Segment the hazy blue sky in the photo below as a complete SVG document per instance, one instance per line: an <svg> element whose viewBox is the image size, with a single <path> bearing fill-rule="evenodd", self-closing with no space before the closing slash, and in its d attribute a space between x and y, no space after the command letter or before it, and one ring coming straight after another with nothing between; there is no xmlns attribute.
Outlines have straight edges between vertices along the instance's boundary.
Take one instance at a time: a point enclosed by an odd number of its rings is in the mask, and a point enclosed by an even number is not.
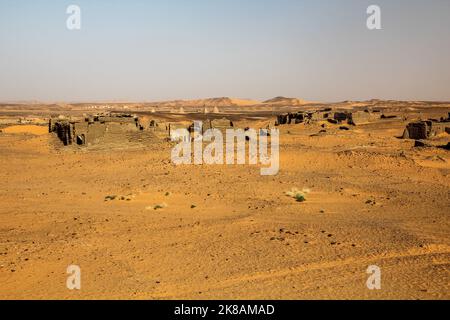
<svg viewBox="0 0 450 320"><path fill-rule="evenodd" d="M450 0L188 0L72 0L0 0L0 100L84 101L89 100L159 100L224 96L265 99L280 95L325 101L378 98L395 99L450 100ZM66 7L71 4L80 5L82 12L82 24L80 31L69 31L66 27ZM366 27L366 9L371 4L378 4L382 10L382 30L369 31Z"/></svg>

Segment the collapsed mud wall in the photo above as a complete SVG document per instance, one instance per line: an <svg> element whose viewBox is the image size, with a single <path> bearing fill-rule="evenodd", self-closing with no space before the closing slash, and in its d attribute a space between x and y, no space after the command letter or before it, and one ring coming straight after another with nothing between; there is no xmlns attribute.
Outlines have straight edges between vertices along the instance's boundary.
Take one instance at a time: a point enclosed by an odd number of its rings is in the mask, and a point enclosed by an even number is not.
<svg viewBox="0 0 450 320"><path fill-rule="evenodd" d="M277 118L276 125L282 125L295 123L296 124L301 123L305 120L306 116L306 114L302 112L298 112L296 113L290 113L278 115Z"/></svg>
<svg viewBox="0 0 450 320"><path fill-rule="evenodd" d="M73 128L69 122L56 122L53 128L56 133L58 137L63 143L66 146L72 144L73 138Z"/></svg>
<svg viewBox="0 0 450 320"><path fill-rule="evenodd" d="M356 111L358 112L353 112L348 114L348 124L354 125L358 125L370 122L371 118L371 114L369 112L363 111Z"/></svg>
<svg viewBox="0 0 450 320"><path fill-rule="evenodd" d="M429 120L425 121L412 122L408 124L405 129L402 137L405 139L414 139L419 140L424 139L428 139L441 133L450 131L450 123L448 120L440 121L436 121Z"/></svg>
<svg viewBox="0 0 450 320"><path fill-rule="evenodd" d="M318 121L323 121L325 120L331 123L337 124L345 122L351 125L358 125L368 123L373 119L372 114L368 110L351 112L345 111L332 112L331 108L325 110L311 111L292 113L277 115L277 117L275 125L295 124L304 123L306 124Z"/></svg>
<svg viewBox="0 0 450 320"><path fill-rule="evenodd" d="M59 119L59 120L49 119L49 132L55 132L60 140L67 146L75 143L79 145L94 144L104 142L127 142L127 133L135 132L144 129L139 123L139 119L136 117L122 115L117 117L111 116L89 116L85 117L84 121L72 121Z"/></svg>

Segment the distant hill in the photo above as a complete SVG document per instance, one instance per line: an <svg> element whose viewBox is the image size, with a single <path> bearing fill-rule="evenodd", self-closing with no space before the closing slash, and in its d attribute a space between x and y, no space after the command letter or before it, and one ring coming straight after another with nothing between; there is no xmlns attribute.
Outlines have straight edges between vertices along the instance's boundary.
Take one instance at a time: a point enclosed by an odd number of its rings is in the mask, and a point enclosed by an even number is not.
<svg viewBox="0 0 450 320"><path fill-rule="evenodd" d="M155 103L155 105L163 107L204 107L202 106L211 107L216 107L239 106L250 106L260 104L260 102L255 100L243 99L238 99L226 97L220 97L216 98L199 99L191 100L178 100L159 102Z"/></svg>
<svg viewBox="0 0 450 320"><path fill-rule="evenodd" d="M304 100L296 98L289 98L281 96L279 96L265 101L263 102L264 104L277 105L295 106L302 105L306 104L307 102Z"/></svg>

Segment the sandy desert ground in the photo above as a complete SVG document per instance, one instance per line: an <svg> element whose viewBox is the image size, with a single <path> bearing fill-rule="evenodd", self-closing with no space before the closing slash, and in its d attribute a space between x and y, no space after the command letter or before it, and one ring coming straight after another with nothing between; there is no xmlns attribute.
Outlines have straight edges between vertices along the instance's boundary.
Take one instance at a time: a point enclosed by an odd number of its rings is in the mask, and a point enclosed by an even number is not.
<svg viewBox="0 0 450 320"><path fill-rule="evenodd" d="M45 122L20 125L2 124L0 138L0 299L339 299L450 299L450 151L440 148L414 148L414 140L399 139L408 121L401 118L352 127L347 132L328 123L325 133L316 135L322 128L319 123L280 126L280 170L277 176L260 176L259 166L241 165L173 165L170 160L171 143L163 141L131 144L120 148L96 148L64 147L54 134L49 134ZM274 120L272 113L234 113L238 127L263 127ZM81 267L81 290L68 290L66 269L71 263ZM369 290L366 286L368 265L381 267L381 290ZM28 111L4 109L1 115L3 120L30 114L45 118L51 112L45 109ZM305 202L300 203L284 194L292 188L310 189ZM420 113L431 116L449 113L448 104L434 108L425 107ZM162 114L154 113L155 117L189 120L192 115ZM445 133L433 140L443 145L450 141L449 135ZM153 206L164 203L168 206L154 211ZM108 195L118 196L114 200L104 201Z"/></svg>

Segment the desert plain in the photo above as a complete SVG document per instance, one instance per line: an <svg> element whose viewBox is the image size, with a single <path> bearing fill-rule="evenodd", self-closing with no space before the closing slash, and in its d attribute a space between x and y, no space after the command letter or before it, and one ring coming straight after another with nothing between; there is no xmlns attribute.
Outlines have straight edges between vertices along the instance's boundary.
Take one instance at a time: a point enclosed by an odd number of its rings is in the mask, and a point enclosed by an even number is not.
<svg viewBox="0 0 450 320"><path fill-rule="evenodd" d="M416 148L414 139L401 139L405 126L414 120L446 117L450 111L450 103L383 101L347 102L324 104L278 99L264 103L224 99L187 102L183 101L155 104L110 104L107 110L131 113L161 122L183 122L225 117L231 119L236 127L263 128L274 125L277 115L288 111L327 108L335 110L378 109L389 117L342 129L340 125L322 121L307 123L280 125L280 161L278 175L261 177L259 165L176 165L171 162L172 143L156 135L146 140L130 138L129 143L88 146L64 146L54 133L48 133L48 118L57 116L74 117L102 111L90 104L3 104L0 111L0 299L450 299L450 158L448 149L442 147L450 143L450 135L445 132L429 139L430 146ZM68 265L79 265L81 272L81 290L69 290L66 285ZM373 290L367 288L368 266L377 265L381 271L381 288ZM306 201L300 202L285 194L294 188L305 191Z"/></svg>

